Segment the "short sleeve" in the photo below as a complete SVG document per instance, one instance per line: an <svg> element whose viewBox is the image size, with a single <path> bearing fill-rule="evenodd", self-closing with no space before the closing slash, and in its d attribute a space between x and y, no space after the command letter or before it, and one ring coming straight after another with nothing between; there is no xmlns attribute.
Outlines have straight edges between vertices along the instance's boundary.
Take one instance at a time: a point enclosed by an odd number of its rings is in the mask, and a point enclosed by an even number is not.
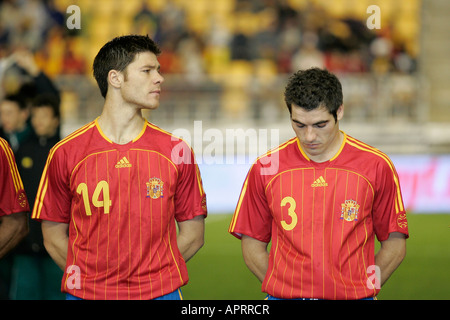
<svg viewBox="0 0 450 320"><path fill-rule="evenodd" d="M69 176L65 164L64 152L60 149L56 150L51 149L49 156L41 178L33 210L32 219L45 220L64 223L70 223L71 194L69 185Z"/></svg>
<svg viewBox="0 0 450 320"><path fill-rule="evenodd" d="M178 179L175 197L175 217L177 221L182 221L189 220L197 216L202 215L207 216L206 194L205 193L203 187L200 171L197 164L192 150L182 142L185 146L184 150L188 153L182 162L178 164Z"/></svg>
<svg viewBox="0 0 450 320"><path fill-rule="evenodd" d="M229 228L229 232L236 237L240 239L243 234L266 243L270 242L272 225L272 216L270 212L265 193L263 177L260 173L261 172L259 164L255 163L249 171L243 185L238 203Z"/></svg>
<svg viewBox="0 0 450 320"><path fill-rule="evenodd" d="M18 171L13 152L5 139L0 139L0 216L8 215L20 212L29 212L30 210L28 201L25 192L21 177Z"/></svg>
<svg viewBox="0 0 450 320"><path fill-rule="evenodd" d="M387 239L392 232L399 232L404 234L409 238L408 226L405 209L402 197L399 178L394 166L390 160L386 162L380 162L377 169L377 179L376 192L374 201L373 220L375 233L379 241L383 241Z"/></svg>

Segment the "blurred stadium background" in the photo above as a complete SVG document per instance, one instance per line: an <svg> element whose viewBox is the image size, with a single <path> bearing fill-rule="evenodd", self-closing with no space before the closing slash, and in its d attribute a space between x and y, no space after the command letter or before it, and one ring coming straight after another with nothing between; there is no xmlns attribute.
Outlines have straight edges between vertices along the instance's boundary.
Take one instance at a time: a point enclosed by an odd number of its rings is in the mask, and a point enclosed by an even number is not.
<svg viewBox="0 0 450 320"><path fill-rule="evenodd" d="M21 46L31 49L39 66L55 83L62 92L62 134L66 135L99 115L103 101L92 76L91 63L101 46L113 37L131 33L148 34L159 43L163 51L160 61L165 79L160 108L145 116L155 124L169 131L185 128L192 133L195 121L201 121L203 131L213 127L223 133L229 128L277 129L279 143L293 136L282 96L287 77L297 69L318 66L327 68L339 76L344 86L345 117L341 128L351 135L381 149L392 158L399 172L405 203L409 211L411 236L406 260L386 286L381 295L389 299L450 299L450 272L450 137L450 42L448 36L450 29L450 0L203 0L28 0L2 0L0 8L0 62ZM240 254L240 242L225 233L243 181L251 162L248 157L253 146L244 140L244 151L234 156L248 159L242 165L200 164L211 215L207 223L207 241L205 247L189 264L191 283L185 289L185 299L260 299L259 284L245 267ZM0 68L1 94L14 91L23 79L20 74ZM70 30L65 23L72 13L65 13L69 5L78 5L81 13L81 28ZM366 11L371 4L380 7L381 29L370 30L365 23L372 14Z"/></svg>

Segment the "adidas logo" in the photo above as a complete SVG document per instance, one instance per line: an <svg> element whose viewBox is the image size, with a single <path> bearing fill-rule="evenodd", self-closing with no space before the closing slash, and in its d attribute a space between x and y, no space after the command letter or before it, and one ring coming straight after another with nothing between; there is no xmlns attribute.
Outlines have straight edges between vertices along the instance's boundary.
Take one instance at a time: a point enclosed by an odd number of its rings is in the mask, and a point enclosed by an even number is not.
<svg viewBox="0 0 450 320"><path fill-rule="evenodd" d="M315 182L310 185L313 187L324 187L328 186L327 182L325 180L321 175L316 181L313 181Z"/></svg>
<svg viewBox="0 0 450 320"><path fill-rule="evenodd" d="M115 168L123 168L132 167L132 165L128 160L126 157L123 157L115 166Z"/></svg>

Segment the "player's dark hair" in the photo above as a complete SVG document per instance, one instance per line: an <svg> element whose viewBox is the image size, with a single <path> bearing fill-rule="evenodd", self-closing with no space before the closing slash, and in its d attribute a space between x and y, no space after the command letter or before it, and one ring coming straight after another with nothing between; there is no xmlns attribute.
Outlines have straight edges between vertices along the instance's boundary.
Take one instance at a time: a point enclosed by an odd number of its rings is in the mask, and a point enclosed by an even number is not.
<svg viewBox="0 0 450 320"><path fill-rule="evenodd" d="M32 104L32 108L50 107L52 109L53 113L56 118L60 119L60 105L58 97L53 94L40 94L33 99Z"/></svg>
<svg viewBox="0 0 450 320"><path fill-rule="evenodd" d="M106 97L108 86L107 76L110 70L123 71L135 58L136 54L144 52L151 52L158 56L161 52L159 46L147 35L127 35L114 38L102 47L95 58L93 64L93 74L97 82L103 97Z"/></svg>
<svg viewBox="0 0 450 320"><path fill-rule="evenodd" d="M293 104L308 111L310 111L320 107L325 107L334 117L337 122L337 110L343 103L342 85L335 75L324 69L314 68L310 68L310 69L297 71L290 77L284 92L285 102L290 113L292 116L292 106Z"/></svg>
<svg viewBox="0 0 450 320"><path fill-rule="evenodd" d="M15 93L13 94L9 94L4 97L3 101L8 101L16 103L18 105L19 109L24 110L28 108L27 102L24 96L20 94Z"/></svg>

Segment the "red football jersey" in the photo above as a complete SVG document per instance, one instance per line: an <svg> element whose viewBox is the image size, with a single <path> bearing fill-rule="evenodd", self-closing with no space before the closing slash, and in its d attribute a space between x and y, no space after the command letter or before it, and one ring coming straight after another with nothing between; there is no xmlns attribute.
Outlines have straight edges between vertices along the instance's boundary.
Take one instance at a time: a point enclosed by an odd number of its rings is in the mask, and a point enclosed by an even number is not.
<svg viewBox="0 0 450 320"><path fill-rule="evenodd" d="M200 215L206 215L206 199L199 171L191 149L181 140L147 122L141 133L135 140L123 145L113 143L103 134L96 119L65 138L51 150L41 179L32 218L69 224L69 244L65 275L62 281L62 291L84 299L152 299L171 292L188 282L187 268L177 246L177 231L175 221L185 221Z"/></svg>
<svg viewBox="0 0 450 320"><path fill-rule="evenodd" d="M346 135L339 153L327 162L321 163L312 162L301 149L297 138L291 139L255 162L247 175L236 210L230 225L229 232L239 238L244 234L264 242L272 242L269 257L269 267L262 285L262 291L279 298L352 299L359 299L375 296L380 289L370 280L375 262L374 251L375 236L381 241L386 240L391 232L400 232L408 235L407 221L397 174L391 160L382 152ZM267 167L274 167L274 160L279 169L269 175Z"/></svg>
<svg viewBox="0 0 450 320"><path fill-rule="evenodd" d="M0 138L0 216L8 215L21 212L29 212L30 210L21 177L18 171L13 152L6 140Z"/></svg>

